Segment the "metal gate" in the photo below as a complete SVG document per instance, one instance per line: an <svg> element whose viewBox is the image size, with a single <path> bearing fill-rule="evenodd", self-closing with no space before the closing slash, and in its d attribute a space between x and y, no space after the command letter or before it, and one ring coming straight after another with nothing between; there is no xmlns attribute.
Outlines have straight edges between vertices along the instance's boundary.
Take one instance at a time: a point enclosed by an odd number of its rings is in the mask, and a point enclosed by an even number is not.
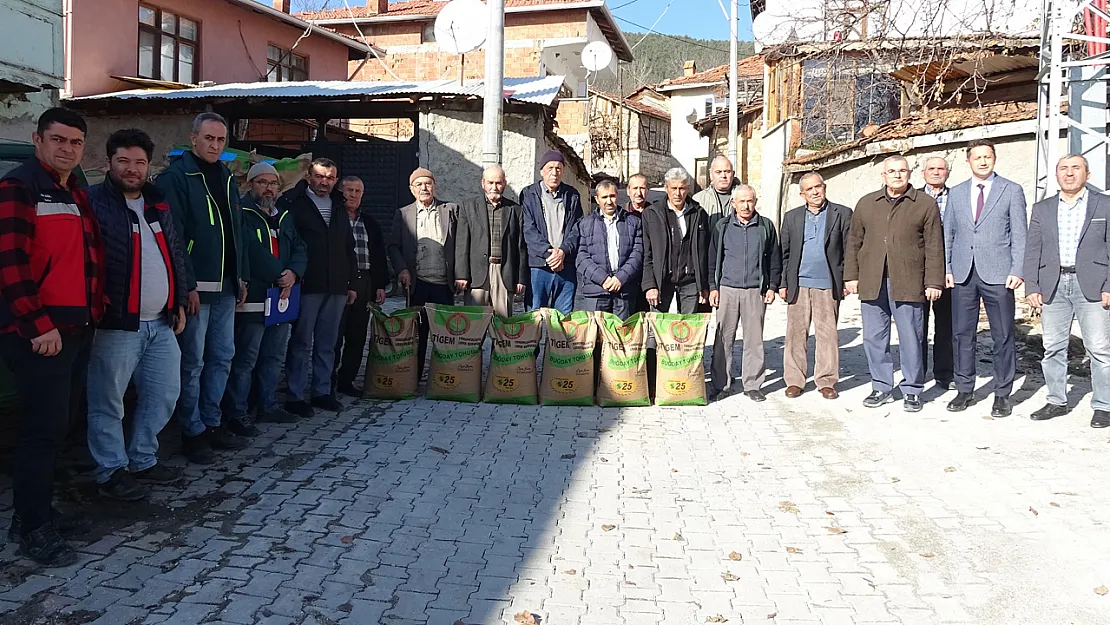
<svg viewBox="0 0 1110 625"><path fill-rule="evenodd" d="M349 143L334 142L305 144L304 149L317 157L329 158L338 164L340 177L355 175L364 180L365 192L362 202L362 209L373 215L380 225L387 240L398 209L414 201L408 185L408 176L418 165L416 136L409 142L400 142L376 139Z"/></svg>

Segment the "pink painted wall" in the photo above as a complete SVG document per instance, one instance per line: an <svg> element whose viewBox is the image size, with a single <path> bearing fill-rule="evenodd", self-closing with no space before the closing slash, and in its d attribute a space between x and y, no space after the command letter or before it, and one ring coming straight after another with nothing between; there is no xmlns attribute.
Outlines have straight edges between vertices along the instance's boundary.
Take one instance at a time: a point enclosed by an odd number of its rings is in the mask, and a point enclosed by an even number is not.
<svg viewBox="0 0 1110 625"><path fill-rule="evenodd" d="M304 31L249 10L230 0L148 0L144 4L165 9L200 23L199 80L221 83L258 81L266 71L267 45L272 44L288 49ZM71 56L72 73L66 77L73 97L137 88L131 84L113 79L111 75L138 76L138 2L134 0L73 0L72 50L66 50ZM297 53L308 58L309 80L346 80L348 76L348 47L318 35L309 35L296 47Z"/></svg>

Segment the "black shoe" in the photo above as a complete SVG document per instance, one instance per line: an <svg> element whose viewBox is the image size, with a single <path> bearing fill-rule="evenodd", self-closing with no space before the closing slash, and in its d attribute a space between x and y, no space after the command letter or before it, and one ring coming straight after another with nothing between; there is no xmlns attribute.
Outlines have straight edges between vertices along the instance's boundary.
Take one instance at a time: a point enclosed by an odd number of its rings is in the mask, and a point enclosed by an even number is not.
<svg viewBox="0 0 1110 625"><path fill-rule="evenodd" d="M947 404L947 410L951 412L962 412L975 403L974 393L969 392L958 392L957 396Z"/></svg>
<svg viewBox="0 0 1110 625"><path fill-rule="evenodd" d="M215 457L207 436L207 431L196 436L187 436L183 435L181 451L188 461L196 464L205 465L209 465L215 462Z"/></svg>
<svg viewBox="0 0 1110 625"><path fill-rule="evenodd" d="M298 419L297 415L283 409L279 408L269 413L259 412L257 418L258 422L269 423L277 423L282 424L295 423Z"/></svg>
<svg viewBox="0 0 1110 625"><path fill-rule="evenodd" d="M954 382L951 380L945 380L939 379L935 381L935 387L945 390L950 390L954 388Z"/></svg>
<svg viewBox="0 0 1110 625"><path fill-rule="evenodd" d="M252 438L262 433L249 419L245 418L231 419L227 420L226 424L226 429L231 433L239 437Z"/></svg>
<svg viewBox="0 0 1110 625"><path fill-rule="evenodd" d="M1042 408L1034 412L1030 415L1030 419L1036 421L1043 421L1066 415L1069 412L1067 406L1063 406L1050 403L1046 403Z"/></svg>
<svg viewBox="0 0 1110 625"><path fill-rule="evenodd" d="M361 398L363 394L363 390L351 383L347 383L345 384L340 384L337 388L338 392L351 397Z"/></svg>
<svg viewBox="0 0 1110 625"><path fill-rule="evenodd" d="M1102 410L1095 410L1091 420L1090 427L1098 429L1110 427L1110 412Z"/></svg>
<svg viewBox="0 0 1110 625"><path fill-rule="evenodd" d="M245 449L249 443L245 438L237 435L224 426L214 428L209 428L205 434L212 449L221 450L230 450L235 451Z"/></svg>
<svg viewBox="0 0 1110 625"><path fill-rule="evenodd" d="M1010 399L1007 397L996 397L994 400L991 413L991 416L995 418L1003 418L1011 416L1012 412L1012 405Z"/></svg>
<svg viewBox="0 0 1110 625"><path fill-rule="evenodd" d="M304 419L311 418L314 416L314 412L311 406L307 402L301 401L290 401L286 403L285 410L292 414Z"/></svg>
<svg viewBox="0 0 1110 625"><path fill-rule="evenodd" d="M52 522L47 522L24 536L19 537L19 553L46 567L59 567L74 564L78 558L77 553L62 539Z"/></svg>
<svg viewBox="0 0 1110 625"><path fill-rule="evenodd" d="M51 512L51 521L58 533L66 537L84 534L91 530L92 524L86 515L75 513L65 514L52 507ZM22 529L22 524L19 516L13 514L8 533L9 542L18 542Z"/></svg>
<svg viewBox="0 0 1110 625"><path fill-rule="evenodd" d="M325 410L335 412L341 411L343 409L343 405L332 395L325 395L323 396L313 397L311 401L311 406Z"/></svg>
<svg viewBox="0 0 1110 625"><path fill-rule="evenodd" d="M863 406L869 408L874 408L891 403L894 401L893 393L889 391L887 392L873 391L863 402Z"/></svg>
<svg viewBox="0 0 1110 625"><path fill-rule="evenodd" d="M125 469L120 468L113 472L107 481L98 486L98 492L103 496L121 501L132 502L142 500L149 494L149 490L144 486L138 483L134 477Z"/></svg>
<svg viewBox="0 0 1110 625"><path fill-rule="evenodd" d="M132 473L132 476L139 482L161 485L167 485L177 483L182 477L181 472L176 469L160 464L156 464L146 469Z"/></svg>
<svg viewBox="0 0 1110 625"><path fill-rule="evenodd" d="M919 395L913 394L905 394L903 400L903 406L904 412L916 413L922 411L923 405Z"/></svg>
<svg viewBox="0 0 1110 625"><path fill-rule="evenodd" d="M766 395L760 390L756 389L754 390L744 391L744 395L753 401L758 402L762 402L766 400Z"/></svg>

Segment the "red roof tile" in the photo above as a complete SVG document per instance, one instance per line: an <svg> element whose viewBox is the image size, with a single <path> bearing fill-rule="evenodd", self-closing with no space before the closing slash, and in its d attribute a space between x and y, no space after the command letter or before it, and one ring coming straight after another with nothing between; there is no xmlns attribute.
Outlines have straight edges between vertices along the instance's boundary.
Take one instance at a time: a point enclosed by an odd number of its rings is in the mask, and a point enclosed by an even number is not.
<svg viewBox="0 0 1110 625"><path fill-rule="evenodd" d="M620 104L638 113L647 115L661 119L670 120L670 115L668 112L655 108L644 103L620 97L614 94L590 87L591 93L615 103Z"/></svg>
<svg viewBox="0 0 1110 625"><path fill-rule="evenodd" d="M727 82L730 67L726 64L718 66L706 71L687 76L667 80L659 84L656 88L664 88L697 84L714 84ZM739 79L763 78L764 69L764 58L761 54L742 59L737 62L737 71Z"/></svg>
<svg viewBox="0 0 1110 625"><path fill-rule="evenodd" d="M387 13L381 14L373 12L365 5L356 6L351 2L350 13L346 7L314 12L297 13L296 17L307 20L324 20L349 18L352 14L357 18L369 18L381 15L396 16L436 16L447 3L446 1L430 0L406 0L401 2L389 2ZM539 6L578 3L583 0L505 0L505 7L512 7Z"/></svg>

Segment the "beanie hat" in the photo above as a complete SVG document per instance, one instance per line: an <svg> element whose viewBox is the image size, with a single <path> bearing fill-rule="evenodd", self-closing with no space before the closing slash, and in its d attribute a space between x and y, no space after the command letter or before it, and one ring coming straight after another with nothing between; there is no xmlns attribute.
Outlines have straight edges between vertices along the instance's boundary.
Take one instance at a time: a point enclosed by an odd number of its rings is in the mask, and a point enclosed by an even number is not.
<svg viewBox="0 0 1110 625"><path fill-rule="evenodd" d="M550 162L556 162L561 164L565 164L565 159L563 154L556 150L548 150L543 156L541 163L541 168Z"/></svg>
<svg viewBox="0 0 1110 625"><path fill-rule="evenodd" d="M280 179L280 176L274 166L265 162L259 162L250 167L246 180L250 181L260 175L267 174L271 174Z"/></svg>
<svg viewBox="0 0 1110 625"><path fill-rule="evenodd" d="M430 178L434 181L435 179L433 173L428 169L421 167L412 172L409 178L409 183L410 185L414 184L417 179L425 177Z"/></svg>

